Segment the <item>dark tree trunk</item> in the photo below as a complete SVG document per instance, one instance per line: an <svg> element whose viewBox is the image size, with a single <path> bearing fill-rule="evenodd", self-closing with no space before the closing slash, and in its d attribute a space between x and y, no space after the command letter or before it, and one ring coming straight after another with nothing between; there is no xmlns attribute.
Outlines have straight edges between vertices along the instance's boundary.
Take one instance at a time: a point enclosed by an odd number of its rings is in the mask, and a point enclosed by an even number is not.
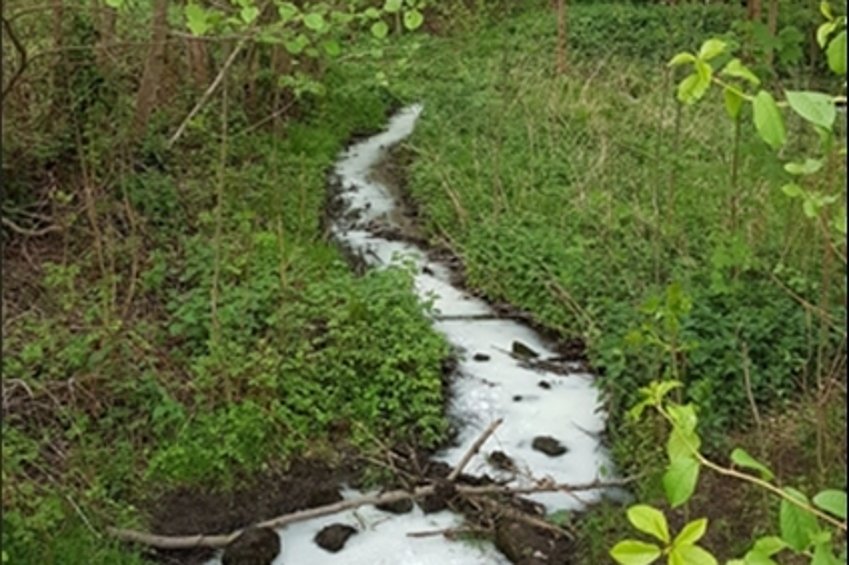
<svg viewBox="0 0 849 565"><path fill-rule="evenodd" d="M144 130L152 112L156 106L158 89L163 73L165 58L165 44L167 32L167 18L168 0L155 0L153 7L151 41L140 85L137 94L135 115L133 125L133 133L136 137Z"/></svg>

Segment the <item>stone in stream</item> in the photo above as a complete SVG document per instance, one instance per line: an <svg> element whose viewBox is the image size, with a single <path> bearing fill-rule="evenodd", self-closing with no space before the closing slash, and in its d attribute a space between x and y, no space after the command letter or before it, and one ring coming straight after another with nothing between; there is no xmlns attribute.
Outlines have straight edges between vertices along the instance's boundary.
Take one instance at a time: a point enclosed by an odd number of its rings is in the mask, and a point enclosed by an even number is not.
<svg viewBox="0 0 849 565"><path fill-rule="evenodd" d="M501 451L492 451L487 458L487 461L494 467L501 470L509 472L516 472L517 470L515 463L508 455Z"/></svg>
<svg viewBox="0 0 849 565"><path fill-rule="evenodd" d="M491 357L487 354L483 353L475 353L473 357L473 360L478 362L482 362L489 361Z"/></svg>
<svg viewBox="0 0 849 565"><path fill-rule="evenodd" d="M422 497L418 503L419 506L425 514L437 512L441 511L447 508L449 501L456 495L456 488L454 484L445 480L437 479L434 483L434 490L433 494Z"/></svg>
<svg viewBox="0 0 849 565"><path fill-rule="evenodd" d="M270 565L281 551L281 544L279 536L270 528L251 528L246 530L225 548L221 561L223 565Z"/></svg>
<svg viewBox="0 0 849 565"><path fill-rule="evenodd" d="M547 390L551 388L551 384L547 381L541 380L543 381L539 381L538 386L540 386L542 388Z"/></svg>
<svg viewBox="0 0 849 565"><path fill-rule="evenodd" d="M413 501L409 498L375 505L378 510L395 514L404 514L413 510Z"/></svg>
<svg viewBox="0 0 849 565"><path fill-rule="evenodd" d="M523 397L520 395L515 395L511 398L514 402L518 402L522 401Z"/></svg>
<svg viewBox="0 0 849 565"><path fill-rule="evenodd" d="M569 450L556 439L550 436L536 436L532 442L532 448L545 454L551 457L556 457L566 453Z"/></svg>
<svg viewBox="0 0 849 565"><path fill-rule="evenodd" d="M563 540L553 539L532 526L520 521L503 519L497 524L495 534L495 545L512 563L523 565L550 565L554 563L568 563Z"/></svg>
<svg viewBox="0 0 849 565"><path fill-rule="evenodd" d="M513 341L511 349L513 355L520 358L524 359L528 359L540 357L538 353L526 345L519 341Z"/></svg>
<svg viewBox="0 0 849 565"><path fill-rule="evenodd" d="M356 529L348 525L337 523L325 527L316 534L314 540L317 545L330 552L335 553L341 550L351 536L357 533Z"/></svg>

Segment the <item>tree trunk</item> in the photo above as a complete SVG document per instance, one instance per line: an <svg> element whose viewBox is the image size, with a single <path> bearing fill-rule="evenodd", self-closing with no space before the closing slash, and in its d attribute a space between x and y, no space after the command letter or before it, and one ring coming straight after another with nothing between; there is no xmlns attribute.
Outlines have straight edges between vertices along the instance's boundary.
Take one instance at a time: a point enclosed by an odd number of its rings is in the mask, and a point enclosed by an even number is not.
<svg viewBox="0 0 849 565"><path fill-rule="evenodd" d="M779 7L778 0L770 0L767 17L767 21L768 31L771 38L775 39L777 35L777 31ZM774 59L774 48L771 45L767 53L767 63L770 68L772 68Z"/></svg>
<svg viewBox="0 0 849 565"><path fill-rule="evenodd" d="M762 9L762 0L748 0L747 7L747 11L748 19L752 21L758 21L761 19Z"/></svg>
<svg viewBox="0 0 849 565"><path fill-rule="evenodd" d="M137 137L142 133L157 102L157 94L163 71L165 55L165 43L167 31L167 12L169 0L154 0L153 10L151 43L145 64L140 85L137 94L135 115L133 125L133 135Z"/></svg>
<svg viewBox="0 0 849 565"><path fill-rule="evenodd" d="M66 99L67 91L67 80L68 74L66 71L67 63L63 54L56 57L51 70L51 86L52 108L54 117L63 115L63 106ZM64 43L63 32L64 10L64 4L63 0L51 0L51 22L52 48L57 52L61 52Z"/></svg>
<svg viewBox="0 0 849 565"><path fill-rule="evenodd" d="M206 46L206 42L201 39L192 38L187 40L186 46L188 55L189 69L190 74L195 85L200 90L205 89L209 84L209 56Z"/></svg>
<svg viewBox="0 0 849 565"><path fill-rule="evenodd" d="M566 13L565 0L557 0L556 10L557 10L557 73L562 76L566 71Z"/></svg>

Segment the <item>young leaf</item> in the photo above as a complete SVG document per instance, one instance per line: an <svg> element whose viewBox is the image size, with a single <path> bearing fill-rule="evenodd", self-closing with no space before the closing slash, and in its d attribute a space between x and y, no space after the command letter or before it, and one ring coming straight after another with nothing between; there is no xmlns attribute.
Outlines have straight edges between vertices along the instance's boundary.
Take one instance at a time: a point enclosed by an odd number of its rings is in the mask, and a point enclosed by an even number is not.
<svg viewBox="0 0 849 565"><path fill-rule="evenodd" d="M782 499L779 514L781 537L789 546L797 551L802 551L807 548L810 543L811 536L817 532L818 526L816 519L812 514L787 500ZM806 496L797 490L788 487L782 490L790 497L802 503L807 504L808 500Z"/></svg>
<svg viewBox="0 0 849 565"><path fill-rule="evenodd" d="M747 67L738 58L734 58L726 64L724 68L720 72L720 74L727 76L744 79L753 85L756 86L760 84L760 79Z"/></svg>
<svg viewBox="0 0 849 565"><path fill-rule="evenodd" d="M325 23L323 15L319 13L310 13L305 16L303 21L305 26L309 29L313 31L322 31L325 27Z"/></svg>
<svg viewBox="0 0 849 565"><path fill-rule="evenodd" d="M415 9L405 11L403 18L404 25L407 30L412 31L416 30L423 24L424 18L421 12Z"/></svg>
<svg viewBox="0 0 849 565"><path fill-rule="evenodd" d="M700 439L697 433L693 431L688 432L675 426L670 433L667 442L667 454L671 462L680 458L688 458L694 456L694 451L700 449Z"/></svg>
<svg viewBox="0 0 849 565"><path fill-rule="evenodd" d="M698 56L702 61L708 61L723 53L726 49L727 45L724 41L716 39L709 39L703 43L700 49Z"/></svg>
<svg viewBox="0 0 849 565"><path fill-rule="evenodd" d="M259 15L259 9L254 6L244 6L240 11L240 15L243 21L248 24L252 23Z"/></svg>
<svg viewBox="0 0 849 565"><path fill-rule="evenodd" d="M385 38L388 34L389 29L387 24L383 21L379 21L374 23L371 27L371 32L373 36L379 39Z"/></svg>
<svg viewBox="0 0 849 565"><path fill-rule="evenodd" d="M694 62L696 58L693 54L686 52L682 52L677 54L668 62L667 66L671 67Z"/></svg>
<svg viewBox="0 0 849 565"><path fill-rule="evenodd" d="M836 108L833 99L829 96L820 92L800 91L786 91L786 95L788 103L793 110L804 119L816 125L818 125L826 129L831 129L833 123L836 117Z"/></svg>
<svg viewBox="0 0 849 565"><path fill-rule="evenodd" d="M698 422L693 404L689 403L684 405L669 405L668 410L669 414L675 426L679 428L685 433L690 433L694 431Z"/></svg>
<svg viewBox="0 0 849 565"><path fill-rule="evenodd" d="M820 48L825 48L828 37L837 27L837 22L829 21L822 24L817 28L816 35L816 39L818 44Z"/></svg>
<svg viewBox="0 0 849 565"><path fill-rule="evenodd" d="M832 543L820 543L815 546L813 557L809 565L842 565L842 562L835 557L832 550Z"/></svg>
<svg viewBox="0 0 849 565"><path fill-rule="evenodd" d="M686 524L675 538L673 544L674 546L687 545L695 545L704 535L706 531L708 523L707 518L701 518L691 521Z"/></svg>
<svg viewBox="0 0 849 565"><path fill-rule="evenodd" d="M736 120L740 113L744 99L740 96L738 92L732 89L726 87L723 91L724 102L726 111L729 117Z"/></svg>
<svg viewBox="0 0 849 565"><path fill-rule="evenodd" d="M674 547L670 552L668 561L669 565L717 565L717 560L712 554L699 546L693 545L683 545Z"/></svg>
<svg viewBox="0 0 849 565"><path fill-rule="evenodd" d="M786 134L782 117L773 97L768 91L761 90L755 97L753 104L754 123L758 132L762 139L774 149L780 148L786 142Z"/></svg>
<svg viewBox="0 0 849 565"><path fill-rule="evenodd" d="M813 503L818 507L827 512L836 516L841 519L845 520L847 516L847 496L845 491L831 489L827 489L820 492L813 497Z"/></svg>
<svg viewBox="0 0 849 565"><path fill-rule="evenodd" d="M735 448L731 454L731 458L732 462L741 467L758 471L762 479L769 481L773 479L774 475L770 469L758 461L744 450L741 448Z"/></svg>
<svg viewBox="0 0 849 565"><path fill-rule="evenodd" d="M667 544L670 542L670 536L666 519L662 512L648 505L637 505L630 507L627 511L627 516L629 520L635 528L656 538Z"/></svg>
<svg viewBox="0 0 849 565"><path fill-rule="evenodd" d="M704 82L698 73L693 73L682 80L679 84L677 91L677 96L678 100L687 105L692 104L700 99L704 94L709 86L709 82Z"/></svg>
<svg viewBox="0 0 849 565"><path fill-rule="evenodd" d="M185 14L187 22L187 26L192 34L198 36L203 36L210 28L208 21L206 9L194 3L190 3L185 6Z"/></svg>
<svg viewBox="0 0 849 565"><path fill-rule="evenodd" d="M803 201L803 211L806 217L812 219L817 216L817 207L815 204L814 200L809 197Z"/></svg>
<svg viewBox="0 0 849 565"><path fill-rule="evenodd" d="M289 22L295 18L299 13L299 8L291 2L283 2L278 5L278 13L281 23L285 24Z"/></svg>
<svg viewBox="0 0 849 565"><path fill-rule="evenodd" d="M692 495L695 489L698 479L700 467L699 463L695 458L689 457L681 457L671 462L663 476L662 482L669 504L674 508L679 506L688 500Z"/></svg>
<svg viewBox="0 0 849 565"><path fill-rule="evenodd" d="M765 536L757 539L752 549L767 556L770 556L786 548L787 544L780 538L776 536Z"/></svg>
<svg viewBox="0 0 849 565"><path fill-rule="evenodd" d="M804 196L804 190L798 185L794 183L785 184L781 189L784 194L792 198Z"/></svg>
<svg viewBox="0 0 849 565"><path fill-rule="evenodd" d="M846 30L844 29L830 42L826 51L829 68L835 73L839 75L846 75L846 51L847 47Z"/></svg>
<svg viewBox="0 0 849 565"><path fill-rule="evenodd" d="M784 169L789 173L793 175L808 175L817 172L823 166L823 161L819 159L806 158L804 162L800 163L794 162L789 162L784 165Z"/></svg>
<svg viewBox="0 0 849 565"><path fill-rule="evenodd" d="M391 13L395 13L401 10L402 4L402 0L386 0L383 8L385 12Z"/></svg>
<svg viewBox="0 0 849 565"><path fill-rule="evenodd" d="M825 0L822 0L820 4L820 10L822 14L826 19L830 21L834 19L829 2Z"/></svg>
<svg viewBox="0 0 849 565"><path fill-rule="evenodd" d="M610 552L611 557L618 563L625 565L648 565L658 559L662 553L660 548L652 544L635 540L624 540L613 547Z"/></svg>
<svg viewBox="0 0 849 565"><path fill-rule="evenodd" d="M754 550L750 550L744 555L743 565L779 565L777 562L767 555L761 552Z"/></svg>

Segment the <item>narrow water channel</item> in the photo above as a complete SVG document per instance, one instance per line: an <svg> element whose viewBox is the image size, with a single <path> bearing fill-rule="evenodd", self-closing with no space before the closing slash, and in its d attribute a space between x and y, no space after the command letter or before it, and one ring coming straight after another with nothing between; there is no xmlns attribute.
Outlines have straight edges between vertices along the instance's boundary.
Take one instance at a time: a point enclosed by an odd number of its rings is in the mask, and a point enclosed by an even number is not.
<svg viewBox="0 0 849 565"><path fill-rule="evenodd" d="M460 360L451 382L450 418L458 432L455 444L437 454L436 458L455 466L490 422L502 417L503 423L465 469L466 473L510 480L510 484L529 486L536 480L548 478L562 484L583 484L605 476L611 464L599 441L606 420L592 376L562 363L557 371L545 370L527 360L558 363L556 351L524 323L501 318L490 305L453 285L451 268L428 257L426 250L404 241L384 239L373 231L375 224L397 227L399 205L391 189L375 179L374 169L391 147L411 134L423 108L414 104L393 115L385 131L357 143L342 152L335 168L343 205L332 222L332 235L344 246L372 268L385 268L404 263L416 266L415 291L422 300L433 300L434 327L457 349ZM498 565L510 562L490 544L446 541L442 536L408 537L407 533L431 531L460 525L463 518L448 511L424 515L418 507L408 514L396 515L368 507L294 524L279 531L283 550L274 565ZM544 505L547 512L581 509L599 500L604 493L596 489L574 494L555 492L528 494L529 498ZM329 553L312 542L318 530L332 523L350 524L359 531L339 553ZM511 470L504 470L504 459L490 457L496 451L509 457ZM347 490L344 497L358 497L364 493Z"/></svg>

